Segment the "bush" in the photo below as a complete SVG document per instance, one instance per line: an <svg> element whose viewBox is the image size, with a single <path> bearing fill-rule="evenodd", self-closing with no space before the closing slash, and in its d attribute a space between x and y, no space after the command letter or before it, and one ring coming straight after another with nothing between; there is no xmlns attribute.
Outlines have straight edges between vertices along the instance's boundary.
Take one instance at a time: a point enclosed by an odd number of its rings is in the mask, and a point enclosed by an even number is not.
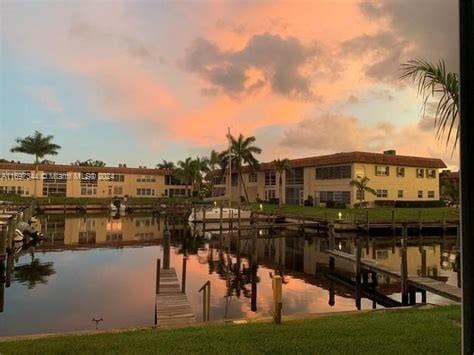
<svg viewBox="0 0 474 355"><path fill-rule="evenodd" d="M439 207L443 207L444 203L440 200L416 200L412 201L396 201L395 203L395 207L400 208L426 208Z"/></svg>
<svg viewBox="0 0 474 355"><path fill-rule="evenodd" d="M346 204L341 202L331 201L327 201L326 203L326 207L329 208L340 209L344 209L346 208Z"/></svg>
<svg viewBox="0 0 474 355"><path fill-rule="evenodd" d="M308 195L308 197L304 202L304 206L312 206L314 205L314 201L312 196L310 195Z"/></svg>
<svg viewBox="0 0 474 355"><path fill-rule="evenodd" d="M270 198L269 202L268 200L269 204L279 204L279 198Z"/></svg>
<svg viewBox="0 0 474 355"><path fill-rule="evenodd" d="M354 208L368 208L370 204L368 201L364 201L362 202L358 202L354 204Z"/></svg>

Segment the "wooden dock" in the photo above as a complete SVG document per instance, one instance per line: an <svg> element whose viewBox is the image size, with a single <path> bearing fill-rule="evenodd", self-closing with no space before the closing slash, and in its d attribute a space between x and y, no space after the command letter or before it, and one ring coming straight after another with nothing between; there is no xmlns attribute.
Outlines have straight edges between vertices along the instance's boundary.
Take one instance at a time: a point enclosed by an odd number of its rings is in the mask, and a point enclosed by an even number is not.
<svg viewBox="0 0 474 355"><path fill-rule="evenodd" d="M417 289L426 291L446 298L461 303L462 289L431 278L419 276L407 276L407 283L408 285ZM402 280L402 275L401 270L392 269L385 266L374 260L361 259L360 265L362 269L371 272L388 276L395 279ZM327 250L326 253L330 256L352 262L354 265L358 262L356 256L348 253L334 250Z"/></svg>
<svg viewBox="0 0 474 355"><path fill-rule="evenodd" d="M196 319L189 302L185 293L183 293L174 268L167 269L161 269L159 279L159 289L156 295L156 315L155 322L158 327L179 326L184 326L196 323Z"/></svg>

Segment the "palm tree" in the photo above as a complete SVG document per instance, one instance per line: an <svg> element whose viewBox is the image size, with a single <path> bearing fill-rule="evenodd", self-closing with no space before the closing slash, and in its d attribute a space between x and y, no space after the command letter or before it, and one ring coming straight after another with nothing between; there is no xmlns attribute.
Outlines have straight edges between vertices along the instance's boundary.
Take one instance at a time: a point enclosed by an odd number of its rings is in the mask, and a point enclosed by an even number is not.
<svg viewBox="0 0 474 355"><path fill-rule="evenodd" d="M243 164L247 164L252 171L256 171L259 165L257 160L254 156L254 154L259 154L263 151L260 148L252 144L257 140L254 136L244 137L241 133L236 139L230 134L228 134L228 138L229 138L231 142L230 151L230 158L232 161L232 168L236 169L239 175L240 180L239 189L239 200L241 196L241 189L243 186L246 199L248 202L248 195L243 178L242 173ZM225 155L229 156L227 150Z"/></svg>
<svg viewBox="0 0 474 355"><path fill-rule="evenodd" d="M80 166L95 167L105 167L106 165L106 163L100 160L96 160L88 159L84 161L76 160L72 165Z"/></svg>
<svg viewBox="0 0 474 355"><path fill-rule="evenodd" d="M291 171L291 169L290 160L286 158L282 159L278 159L274 160L273 165L275 169L279 174L279 206L283 206L283 189L282 191L283 183L283 177L282 179L283 172L287 172Z"/></svg>
<svg viewBox="0 0 474 355"><path fill-rule="evenodd" d="M47 155L56 155L59 153L57 151L62 148L58 145L51 142L55 137L51 135L45 136L41 133L39 131L35 131L33 134L24 138L17 138L16 140L17 146L12 147L10 151L14 153L16 152L28 154L35 156L35 164L39 164L39 159Z"/></svg>
<svg viewBox="0 0 474 355"><path fill-rule="evenodd" d="M429 98L439 98L435 114L435 122L436 134L439 139L447 132L446 144L449 144L454 130L455 134L453 148L456 147L459 137L459 124L458 120L459 106L459 81L458 74L446 71L445 65L445 61L439 61L436 65L425 60L420 58L409 61L402 65L402 69L401 79L410 79L418 86L418 92L423 98L423 111L425 112Z"/></svg>
<svg viewBox="0 0 474 355"><path fill-rule="evenodd" d="M371 180L367 177L361 177L363 178L352 180L350 183L351 186L355 186L356 187L359 198L359 208L363 208L362 207L364 200L365 192L372 193L370 194L376 195L376 191L372 188L368 186L368 182Z"/></svg>
<svg viewBox="0 0 474 355"><path fill-rule="evenodd" d="M57 155L59 149L62 149L59 145L52 143L54 136L51 135L45 136L40 132L35 130L33 134L24 138L18 138L14 141L16 141L17 145L11 148L11 152L15 153L16 152L28 154L35 156L35 174L34 191L33 196L37 196L37 180L39 159L47 155Z"/></svg>
<svg viewBox="0 0 474 355"><path fill-rule="evenodd" d="M221 161L220 153L214 150L212 150L208 158L208 166L210 170L215 170L216 168L216 167L220 165Z"/></svg>
<svg viewBox="0 0 474 355"><path fill-rule="evenodd" d="M14 280L27 285L28 289L32 289L38 284L47 284L47 277L55 274L55 271L53 267L53 262L46 262L42 263L39 259L33 257L30 263L15 266L14 271Z"/></svg>
<svg viewBox="0 0 474 355"><path fill-rule="evenodd" d="M175 165L174 162L165 160L162 160L162 162L157 164L156 165L157 168L162 169L169 170L173 170L175 169Z"/></svg>
<svg viewBox="0 0 474 355"><path fill-rule="evenodd" d="M209 166L208 159L206 158L196 157L192 162L193 172L192 170L193 180L193 190L198 191L198 193L201 189L203 174L209 172Z"/></svg>
<svg viewBox="0 0 474 355"><path fill-rule="evenodd" d="M186 195L188 195L189 184L190 185L192 185L194 177L194 173L193 158L189 157L182 161L178 161L177 166L177 167L174 172L175 177L179 180L181 181L181 183L185 184L186 190Z"/></svg>

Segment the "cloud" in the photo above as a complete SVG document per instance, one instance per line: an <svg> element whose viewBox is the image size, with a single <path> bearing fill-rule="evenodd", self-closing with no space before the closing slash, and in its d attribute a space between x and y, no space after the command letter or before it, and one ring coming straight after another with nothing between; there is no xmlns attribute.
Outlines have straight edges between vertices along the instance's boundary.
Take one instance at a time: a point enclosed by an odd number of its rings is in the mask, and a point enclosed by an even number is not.
<svg viewBox="0 0 474 355"><path fill-rule="evenodd" d="M196 38L186 51L184 61L184 68L188 71L196 74L210 87L206 89L207 94L215 89L232 97L253 93L260 90L265 86L269 87L273 93L294 99L312 100L315 96L311 90L311 82L307 75L303 74L304 67L312 61L316 53L316 47L306 47L295 37L284 37L268 33L252 36L242 50L223 50L214 43L202 38Z"/></svg>
<svg viewBox="0 0 474 355"><path fill-rule="evenodd" d="M399 83L399 74L400 64L414 58L421 57L434 62L445 59L449 70L458 71L458 54L459 50L458 35L458 12L457 3L443 0L365 0L360 3L360 11L371 21L378 22L384 28L373 33L359 35L341 43L341 54L365 55L371 55L370 59L365 65L364 71L368 77L376 80L395 83Z"/></svg>
<svg viewBox="0 0 474 355"><path fill-rule="evenodd" d="M49 111L59 113L63 111L61 106L55 90L48 86L41 86L39 87L30 87L26 88L26 92L35 100L45 109Z"/></svg>
<svg viewBox="0 0 474 355"><path fill-rule="evenodd" d="M283 133L283 138L279 143L282 147L291 149L294 156L327 154L336 152L359 151L368 151L381 152L388 149L396 149L398 154L442 158L448 165L455 166L457 162L457 155L452 153L441 141L436 142L433 137L433 131L427 130L425 126L417 123L402 125L396 125L390 122L380 121L373 125L364 124L356 117L335 113L324 113L313 117L304 119L294 125L287 128Z"/></svg>

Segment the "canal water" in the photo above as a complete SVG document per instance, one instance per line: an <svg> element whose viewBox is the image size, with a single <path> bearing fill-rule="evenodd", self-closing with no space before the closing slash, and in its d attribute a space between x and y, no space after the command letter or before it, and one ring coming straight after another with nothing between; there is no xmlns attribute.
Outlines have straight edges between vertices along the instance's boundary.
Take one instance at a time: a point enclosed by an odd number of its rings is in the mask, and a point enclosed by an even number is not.
<svg viewBox="0 0 474 355"><path fill-rule="evenodd" d="M270 315L272 304L271 276L277 274L283 275L283 315L290 315L355 310L354 291L335 284L335 305L329 306L329 281L326 277L328 258L324 252L328 245L328 237L304 235L289 231L269 236L263 231L257 240L242 235L240 242L236 235L226 234L209 239L191 238L188 225L173 224L169 243L165 232L165 219L150 215L115 217L105 216L76 216L50 215L41 217L41 229L47 239L39 244L21 249L5 265L0 286L0 336L96 329L95 319L103 319L98 324L99 329L150 326L154 323L156 259L168 260L182 282L183 255L187 255L186 262L186 293L198 321L202 319L202 294L197 291L207 281L211 281L211 320L245 318L250 319ZM426 237L410 238L407 252L409 275L421 274L421 260L420 247L426 250L427 275L457 286L458 281L455 255L456 239L452 237ZM400 240L389 237L372 237L364 240L363 257L377 260L395 268L400 266ZM379 277L379 292L400 301L399 282ZM356 235L345 234L336 236L336 249L354 253ZM354 267L337 261L337 271L351 275ZM428 292L428 303L444 304L450 302ZM372 300L362 298L362 310L374 307Z"/></svg>

